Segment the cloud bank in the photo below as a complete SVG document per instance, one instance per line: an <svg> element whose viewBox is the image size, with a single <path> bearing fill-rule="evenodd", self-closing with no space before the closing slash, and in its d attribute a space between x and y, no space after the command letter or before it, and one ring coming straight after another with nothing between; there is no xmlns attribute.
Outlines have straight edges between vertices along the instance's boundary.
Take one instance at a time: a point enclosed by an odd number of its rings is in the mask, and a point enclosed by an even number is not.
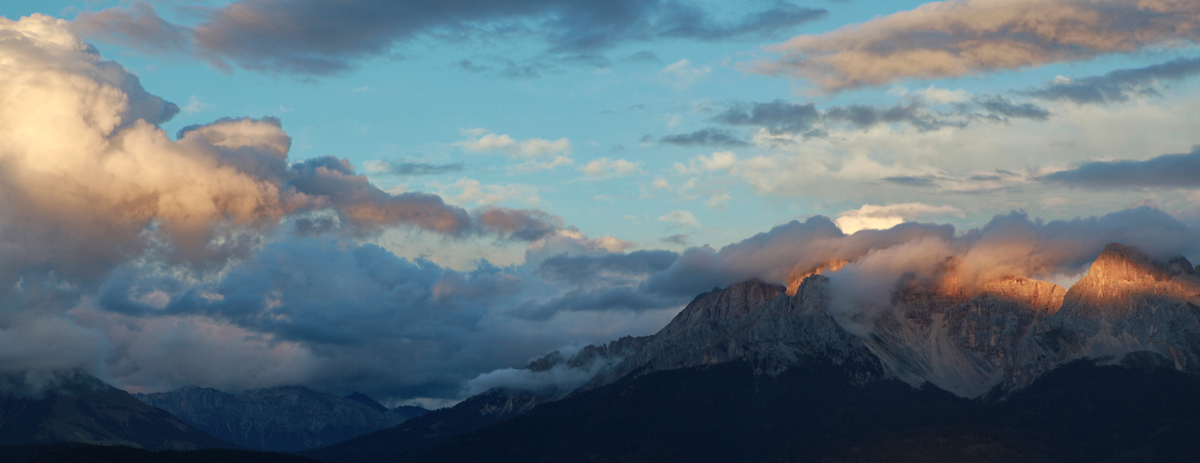
<svg viewBox="0 0 1200 463"><path fill-rule="evenodd" d="M603 2L583 2L559 0L524 0L497 2L484 0L402 1L374 0L335 4L321 1L242 0L220 7L190 7L182 12L200 22L194 25L176 24L163 19L147 2L79 15L75 27L82 34L127 44L147 51L189 54L226 70L234 66L255 71L323 76L340 73L353 68L356 61L391 53L396 46L423 38L491 40L513 34L528 34L545 40L549 52L560 57L607 66L607 59L598 53L622 42L678 38L704 41L768 37L824 16L826 11L781 2L770 8L731 20L720 20L699 6L682 2L654 0L622 0Z"/></svg>
<svg viewBox="0 0 1200 463"><path fill-rule="evenodd" d="M1119 0L956 0L925 4L913 10L893 14L821 34L797 36L772 48L783 56L776 61L759 65L757 72L789 75L810 80L822 91L836 91L865 86L880 85L907 78L933 79L971 75L1059 62L1087 60L1106 53L1127 53L1149 48L1200 42L1200 5L1187 0L1153 0L1136 2Z"/></svg>

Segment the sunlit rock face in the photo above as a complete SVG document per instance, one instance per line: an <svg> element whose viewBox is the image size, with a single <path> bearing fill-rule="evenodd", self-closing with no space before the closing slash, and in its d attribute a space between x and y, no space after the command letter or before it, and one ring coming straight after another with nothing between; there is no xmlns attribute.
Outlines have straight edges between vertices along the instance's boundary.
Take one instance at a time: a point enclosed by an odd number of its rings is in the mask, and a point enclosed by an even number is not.
<svg viewBox="0 0 1200 463"><path fill-rule="evenodd" d="M1002 382L1019 345L1037 324L1059 308L1066 290L1052 283L1026 279L1007 279L989 282L972 291L961 288L953 278L943 278L938 280L903 283L893 296L892 308L876 319L873 328L864 338L872 352L899 378L915 385L928 382L961 396L974 397L981 395Z"/></svg>
<svg viewBox="0 0 1200 463"><path fill-rule="evenodd" d="M651 372L748 360L759 373L776 374L792 366L816 359L852 369L861 383L892 376L915 386L929 383L962 397L999 397L1023 387L1060 365L1082 358L1118 362L1133 354L1138 362L1151 361L1172 365L1179 370L1200 372L1200 279L1190 262L1181 257L1158 263L1129 248L1110 244L1084 277L1068 291L1053 283L1025 278L1005 278L982 282L960 282L952 261L932 275L902 277L883 308L864 320L861 315L830 311L831 289L827 276L811 274L793 288L752 280L699 295L655 336L627 338L599 347L590 346L568 362L574 368L601 358L611 367L601 370L583 388L587 389ZM565 360L550 355L528 367L534 370Z"/></svg>
<svg viewBox="0 0 1200 463"><path fill-rule="evenodd" d="M591 382L589 386L606 384L631 374L638 375L656 371L724 363L739 360L749 360L760 373L776 374L797 363L816 358L838 365L853 367L863 382L883 376L881 367L860 339L843 329L827 311L828 279L818 274L806 278L794 295L787 294L784 286L752 280L700 295L669 324L647 341L643 347L625 358L612 369Z"/></svg>
<svg viewBox="0 0 1200 463"><path fill-rule="evenodd" d="M1141 359L1152 359L1170 365L1179 370L1200 373L1200 282L1191 263L1181 256L1164 263L1153 261L1135 250L1118 244L1110 244L1089 269L1088 274L1067 292L1061 309L1038 327L1021 346L1019 359L1006 384L1009 389L1024 387L1047 370L1075 359L1087 358L1113 362L1126 362L1130 353Z"/></svg>

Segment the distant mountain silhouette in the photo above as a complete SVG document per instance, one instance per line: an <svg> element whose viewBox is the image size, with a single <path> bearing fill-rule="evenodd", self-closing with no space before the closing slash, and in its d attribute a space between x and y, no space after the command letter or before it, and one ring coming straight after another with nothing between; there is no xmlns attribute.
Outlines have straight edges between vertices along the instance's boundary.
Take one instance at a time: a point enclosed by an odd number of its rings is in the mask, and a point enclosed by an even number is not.
<svg viewBox="0 0 1200 463"><path fill-rule="evenodd" d="M213 389L188 386L168 392L135 395L139 400L167 411L188 423L217 437L250 448L274 451L299 451L332 444L380 429L389 428L428 411L419 407L407 407L396 410L390 410L365 395L356 393L347 398L318 392L302 387L278 387L252 390L239 394L229 394Z"/></svg>
<svg viewBox="0 0 1200 463"><path fill-rule="evenodd" d="M223 441L195 428L166 412L141 402L129 394L85 373L73 373L57 377L54 385L39 390L23 385L24 381L18 375L7 379L11 382L22 384L17 390L0 397L0 445L64 442L110 445L121 445L154 450L183 450L205 448L231 448L237 445Z"/></svg>

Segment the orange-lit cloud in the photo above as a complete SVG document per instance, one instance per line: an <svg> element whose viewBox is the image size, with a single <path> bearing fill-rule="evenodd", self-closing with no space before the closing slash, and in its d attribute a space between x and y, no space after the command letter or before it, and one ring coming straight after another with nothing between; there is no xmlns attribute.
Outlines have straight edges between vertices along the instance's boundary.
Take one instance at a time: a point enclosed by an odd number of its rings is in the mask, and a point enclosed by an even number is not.
<svg viewBox="0 0 1200 463"><path fill-rule="evenodd" d="M772 48L783 56L776 61L759 65L756 71L773 74L784 74L811 80L825 92L871 85L880 85L906 78L931 79L953 77L1033 66L1055 62L1086 60L1105 53L1127 53L1150 47L1200 42L1200 4L1189 0L958 0L930 3L909 11L901 12L827 33L797 36Z"/></svg>

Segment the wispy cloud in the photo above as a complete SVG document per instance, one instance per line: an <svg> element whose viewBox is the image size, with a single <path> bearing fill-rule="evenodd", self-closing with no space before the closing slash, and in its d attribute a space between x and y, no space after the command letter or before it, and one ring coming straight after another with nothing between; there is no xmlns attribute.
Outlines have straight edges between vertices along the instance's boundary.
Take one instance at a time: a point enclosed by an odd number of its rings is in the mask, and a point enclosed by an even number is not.
<svg viewBox="0 0 1200 463"><path fill-rule="evenodd" d="M1028 95L1047 100L1063 100L1081 104L1103 104L1123 102L1134 96L1145 95L1159 95L1164 81L1179 81L1200 74L1200 58L1174 60L1141 68L1115 70L1103 75L1074 79L1060 77L1041 88L1024 92Z"/></svg>
<svg viewBox="0 0 1200 463"><path fill-rule="evenodd" d="M901 12L821 34L798 36L772 48L783 55L779 60L757 66L757 72L789 75L810 80L825 92L872 85L882 85L906 78L933 79L970 75L1057 62L1087 60L1105 53L1127 53L1150 47L1200 42L1200 4L1184 0L1134 2L1110 0L952 0L925 4L911 11Z"/></svg>

